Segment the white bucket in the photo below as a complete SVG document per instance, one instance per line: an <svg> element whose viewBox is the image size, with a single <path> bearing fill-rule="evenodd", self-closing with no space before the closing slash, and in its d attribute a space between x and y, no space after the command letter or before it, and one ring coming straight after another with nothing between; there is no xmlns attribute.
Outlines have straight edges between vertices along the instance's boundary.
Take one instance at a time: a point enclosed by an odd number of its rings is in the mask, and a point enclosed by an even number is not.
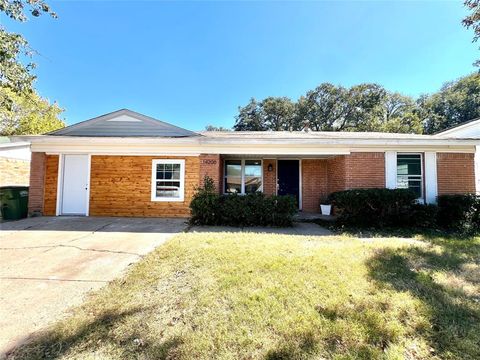
<svg viewBox="0 0 480 360"><path fill-rule="evenodd" d="M321 209L321 214L324 215L331 215L331 207L333 206L329 205L320 205Z"/></svg>

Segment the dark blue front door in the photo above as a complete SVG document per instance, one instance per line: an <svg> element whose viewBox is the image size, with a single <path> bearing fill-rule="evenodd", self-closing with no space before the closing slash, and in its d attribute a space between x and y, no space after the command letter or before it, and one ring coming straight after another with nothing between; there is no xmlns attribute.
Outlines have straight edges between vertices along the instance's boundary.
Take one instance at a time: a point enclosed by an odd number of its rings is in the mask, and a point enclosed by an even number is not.
<svg viewBox="0 0 480 360"><path fill-rule="evenodd" d="M295 197L298 205L299 203L299 160L278 160L278 174L277 172L278 180L278 195L291 195Z"/></svg>

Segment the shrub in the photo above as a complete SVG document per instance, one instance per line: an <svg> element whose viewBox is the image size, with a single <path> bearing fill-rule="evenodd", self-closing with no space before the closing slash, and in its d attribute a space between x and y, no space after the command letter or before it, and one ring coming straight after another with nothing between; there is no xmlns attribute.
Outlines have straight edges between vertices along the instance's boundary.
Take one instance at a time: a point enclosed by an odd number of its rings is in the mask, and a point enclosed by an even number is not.
<svg viewBox="0 0 480 360"><path fill-rule="evenodd" d="M415 194L408 190L402 189L360 189L337 192L330 195L330 200L334 206L335 212L339 217L340 224L365 227L402 226L409 226L419 228L437 228L441 227L447 230L458 231L467 234L480 233L480 196L472 194L458 195L443 195L438 197L438 205L425 205L417 203Z"/></svg>
<svg viewBox="0 0 480 360"><path fill-rule="evenodd" d="M204 182L204 186L196 188L196 191L190 204L191 214L190 222L193 224L212 225L216 225L219 217L219 209L218 205L219 199L219 195L216 190L213 180L209 177L205 175Z"/></svg>
<svg viewBox="0 0 480 360"><path fill-rule="evenodd" d="M470 233L480 232L480 195L466 194L464 195L442 195L438 197L438 205L439 209L438 220L440 225L446 229Z"/></svg>
<svg viewBox="0 0 480 360"><path fill-rule="evenodd" d="M414 204L410 210L409 218L408 221L408 225L413 227L420 228L428 228L433 229L437 228L437 224L438 206L431 204L424 205L422 204Z"/></svg>
<svg viewBox="0 0 480 360"><path fill-rule="evenodd" d="M399 226L409 224L412 220L411 211L415 208L416 202L416 194L407 189L378 189L359 189L342 191L331 194L329 198L334 207L340 222L348 225L365 226Z"/></svg>
<svg viewBox="0 0 480 360"><path fill-rule="evenodd" d="M293 223L293 217L298 211L296 198L292 196L277 196L271 196L267 198L267 209L270 210L267 214L267 223L273 226L280 226L278 227L291 226Z"/></svg>
<svg viewBox="0 0 480 360"><path fill-rule="evenodd" d="M210 178L206 177L202 188L197 188L190 205L191 211L191 216L190 223L197 225L216 225L239 226L291 226L293 222L293 217L297 211L295 198L290 196L266 196L261 193L242 195L233 194L229 195L219 195L216 191L213 182Z"/></svg>

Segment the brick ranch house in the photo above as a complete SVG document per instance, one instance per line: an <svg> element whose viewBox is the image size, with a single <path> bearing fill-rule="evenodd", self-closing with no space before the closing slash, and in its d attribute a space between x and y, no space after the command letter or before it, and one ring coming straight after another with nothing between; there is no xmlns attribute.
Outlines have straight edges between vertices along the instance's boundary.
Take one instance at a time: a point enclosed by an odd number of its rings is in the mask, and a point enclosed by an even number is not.
<svg viewBox="0 0 480 360"><path fill-rule="evenodd" d="M480 140L467 137L460 138L452 136L373 133L317 132L192 132L129 110L121 110L70 126L46 135L28 137L32 150L29 207L29 214L59 215L166 217L189 217L189 205L196 187L201 185L205 174L213 179L219 192L244 194L259 191L266 194L293 195L298 199L299 209L308 212L318 212L321 200L334 191L358 188L410 188L417 193L420 200L429 203L434 203L438 194L475 193L475 150Z"/></svg>

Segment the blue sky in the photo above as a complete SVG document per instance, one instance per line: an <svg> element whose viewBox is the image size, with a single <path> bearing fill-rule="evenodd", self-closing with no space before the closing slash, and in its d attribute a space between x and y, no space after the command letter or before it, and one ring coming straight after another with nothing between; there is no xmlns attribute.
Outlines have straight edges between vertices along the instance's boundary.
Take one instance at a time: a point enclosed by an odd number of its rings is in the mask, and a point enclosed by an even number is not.
<svg viewBox="0 0 480 360"><path fill-rule="evenodd" d="M11 31L21 32L40 54L36 59L38 80L36 86L41 95L57 102L66 110L63 115L70 124L122 108L128 108L194 130L201 130L208 124L232 127L238 106L246 104L250 97L285 96L295 99L322 82L330 82L347 86L364 82L376 82L391 90L414 96L438 90L443 83L475 71L472 64L480 55L477 44L472 44L473 33L463 28L460 23L466 12L461 2L272 2L205 2L49 1L59 18L55 20L45 16L25 23L14 23L4 17L0 21Z"/></svg>

